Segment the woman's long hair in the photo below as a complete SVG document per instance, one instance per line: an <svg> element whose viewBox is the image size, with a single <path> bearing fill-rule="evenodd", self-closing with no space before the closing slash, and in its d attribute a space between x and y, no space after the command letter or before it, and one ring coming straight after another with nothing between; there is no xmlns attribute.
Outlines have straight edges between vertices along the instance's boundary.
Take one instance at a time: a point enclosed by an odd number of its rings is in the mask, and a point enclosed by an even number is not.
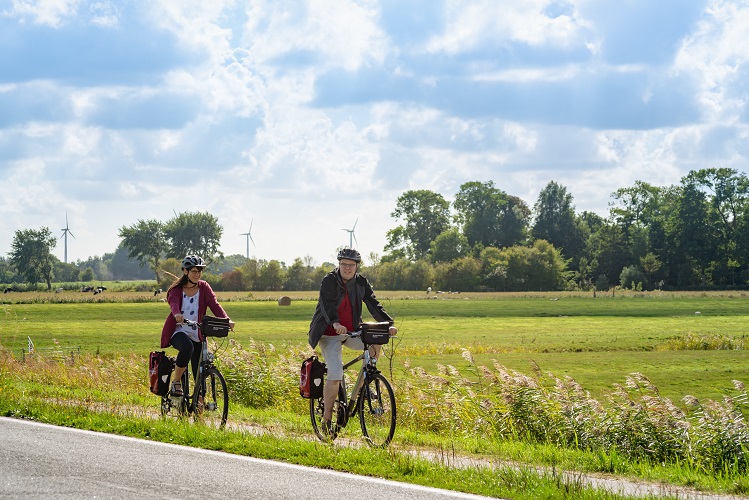
<svg viewBox="0 0 749 500"><path fill-rule="evenodd" d="M170 290L175 287L179 287L182 288L188 281L188 274L183 273L181 277L177 278L170 286L167 291L171 291Z"/></svg>

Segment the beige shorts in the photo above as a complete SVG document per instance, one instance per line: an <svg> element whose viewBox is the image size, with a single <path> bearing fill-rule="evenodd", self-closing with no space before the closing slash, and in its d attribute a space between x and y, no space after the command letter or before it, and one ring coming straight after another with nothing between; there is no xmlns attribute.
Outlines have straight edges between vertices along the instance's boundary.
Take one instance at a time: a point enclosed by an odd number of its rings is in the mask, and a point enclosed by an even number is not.
<svg viewBox="0 0 749 500"><path fill-rule="evenodd" d="M347 335L339 335L333 336L323 335L319 342L322 353L327 369L327 380L343 380L343 368L342 345L353 350L363 351L364 345L360 338L351 338Z"/></svg>

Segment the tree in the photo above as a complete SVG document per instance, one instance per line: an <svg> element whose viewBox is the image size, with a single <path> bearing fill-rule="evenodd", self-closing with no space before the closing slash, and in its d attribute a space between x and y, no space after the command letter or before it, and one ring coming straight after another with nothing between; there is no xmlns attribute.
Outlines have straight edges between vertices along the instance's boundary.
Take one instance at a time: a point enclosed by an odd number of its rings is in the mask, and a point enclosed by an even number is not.
<svg viewBox="0 0 749 500"><path fill-rule="evenodd" d="M149 279L152 275L151 270L144 267L138 261L128 257L128 250L124 245L120 244L114 254L107 254L112 256L108 263L108 268L111 273L113 279L122 280L134 280Z"/></svg>
<svg viewBox="0 0 749 500"><path fill-rule="evenodd" d="M480 244L484 247L492 246L500 248L517 244L524 240L531 213L526 203L517 197L509 196L504 192L494 186L494 182L490 181L483 183L475 181L462 184L453 205L457 212L456 219L471 246Z"/></svg>
<svg viewBox="0 0 749 500"><path fill-rule="evenodd" d="M744 267L749 264L739 251L741 245L738 235L738 229L749 205L749 179L743 174L739 174L735 169L721 168L709 168L690 173L687 177L694 180L702 189L712 193L708 197L710 225L714 228L715 240L710 243L714 249L714 259L711 265L714 282L724 284L735 284L735 270Z"/></svg>
<svg viewBox="0 0 749 500"><path fill-rule="evenodd" d="M531 233L534 239L548 241L568 259L573 258L576 262L580 257L585 243L582 232L577 223L574 207L572 203L573 198L564 187L551 180L541 192L534 207L535 220Z"/></svg>
<svg viewBox="0 0 749 500"><path fill-rule="evenodd" d="M598 283L602 282L601 276L603 275L608 283L616 283L624 266L628 264L628 252L625 245L625 241L622 228L614 224L606 223L598 228L597 231L590 236L588 244L588 251L591 264L595 263L596 267L591 269L591 275L596 276L597 288L601 289Z"/></svg>
<svg viewBox="0 0 749 500"><path fill-rule="evenodd" d="M464 257L448 263L442 263L437 265L435 269L435 281L436 285L439 289L459 292L478 291L480 286L480 281L481 263L476 259L472 257Z"/></svg>
<svg viewBox="0 0 749 500"><path fill-rule="evenodd" d="M24 278L26 282L35 286L38 282L46 282L48 290L52 289L53 265L53 257L50 251L56 246L57 240L52 234L49 228L43 227L39 230L17 230L15 234L10 255L10 262Z"/></svg>
<svg viewBox="0 0 749 500"><path fill-rule="evenodd" d="M309 290L314 289L311 277L313 269L312 267L304 263L301 258L296 258L292 264L287 270L286 275L286 280L283 286L284 290Z"/></svg>
<svg viewBox="0 0 749 500"><path fill-rule="evenodd" d="M284 282L284 271L280 264L280 262L276 260L271 260L262 267L257 278L257 283L256 285L258 290L275 291L281 290Z"/></svg>
<svg viewBox="0 0 749 500"><path fill-rule="evenodd" d="M648 253L640 259L640 266L645 274L647 280L645 285L648 287L653 287L652 278L653 274L659 270L661 266L661 263L658 259L656 255L652 253Z"/></svg>
<svg viewBox="0 0 749 500"><path fill-rule="evenodd" d="M141 266L148 265L154 273L156 277L156 282L160 281L159 277L160 263L168 247L163 224L155 220L140 220L132 226L120 228L119 237L122 238L121 245L128 249L128 258L137 260Z"/></svg>
<svg viewBox="0 0 749 500"><path fill-rule="evenodd" d="M55 260L53 268L53 274L58 282L75 282L79 281L81 271L75 264L67 264L58 260Z"/></svg>
<svg viewBox="0 0 749 500"><path fill-rule="evenodd" d="M223 253L219 251L219 247L223 229L217 218L206 212L183 212L167 222L164 226L164 234L169 242L168 255L180 259L187 255L194 254L203 257L208 263L223 259Z"/></svg>
<svg viewBox="0 0 749 500"><path fill-rule="evenodd" d="M622 270L619 278L621 287L625 289L630 289L634 291L641 291L643 283L645 277L642 271L636 266L625 266Z"/></svg>
<svg viewBox="0 0 749 500"><path fill-rule="evenodd" d="M442 195L428 190L411 190L404 193L398 198L395 209L390 215L396 219L402 219L405 223L387 232L388 241L384 250L395 254L395 258L404 257L414 260L425 258L429 253L432 241L449 227L449 204Z"/></svg>
<svg viewBox="0 0 749 500"><path fill-rule="evenodd" d="M440 234L431 244L431 261L434 263L445 262L449 262L469 254L470 246L466 237L456 228L451 228Z"/></svg>

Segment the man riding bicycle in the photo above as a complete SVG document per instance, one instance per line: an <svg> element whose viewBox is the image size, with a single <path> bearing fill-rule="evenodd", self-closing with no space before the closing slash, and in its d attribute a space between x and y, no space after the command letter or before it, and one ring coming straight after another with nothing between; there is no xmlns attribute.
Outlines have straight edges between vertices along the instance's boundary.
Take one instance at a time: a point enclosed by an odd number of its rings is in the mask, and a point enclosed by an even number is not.
<svg viewBox="0 0 749 500"><path fill-rule="evenodd" d="M342 345L357 350L363 350L364 346L361 339L348 337L347 333L354 331L362 321L362 304L366 304L368 310L376 321L390 323L389 333L392 337L397 334L397 328L393 325L393 320L378 301L368 280L357 272L361 259L360 253L356 249L344 248L338 252L337 258L339 266L324 277L321 283L318 302L310 326L308 337L310 347L315 348L319 343L327 368L327 378L323 393L324 408L323 419L323 429L329 431L331 423L333 406L343 375ZM379 356L381 345L372 345L369 352L376 360Z"/></svg>

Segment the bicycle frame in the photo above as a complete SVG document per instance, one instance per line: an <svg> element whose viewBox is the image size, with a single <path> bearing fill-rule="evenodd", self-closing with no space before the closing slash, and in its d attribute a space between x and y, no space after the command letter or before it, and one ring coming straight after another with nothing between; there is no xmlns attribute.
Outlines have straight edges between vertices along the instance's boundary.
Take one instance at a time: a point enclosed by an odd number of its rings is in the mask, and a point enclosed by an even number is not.
<svg viewBox="0 0 749 500"><path fill-rule="evenodd" d="M201 349L195 376L193 377L191 370L185 370L182 377L183 396L176 398L168 394L162 398L162 414L169 414L173 408L180 414L194 414L197 420L199 414L214 415L210 418L220 418L219 426L224 427L227 418L229 401L226 380L215 365L213 353L209 351L206 337L201 343ZM191 392L189 380L193 379L193 386Z"/></svg>
<svg viewBox="0 0 749 500"><path fill-rule="evenodd" d="M394 435L396 420L396 404L393 389L389 382L378 370L370 352L373 345L365 343L362 353L343 365L344 375L339 386L332 417L332 427L326 431L322 426L322 420L325 410L323 397L310 399L310 416L315 433L322 441L332 441L338 434L339 430L347 426L348 420L358 414L363 436L370 445L377 447L387 446ZM348 395L345 371L361 360L362 364L356 379L352 386L350 395ZM360 336L361 332L349 334L352 338Z"/></svg>
<svg viewBox="0 0 749 500"><path fill-rule="evenodd" d="M368 347L359 355L347 363L343 367L344 371L352 366L359 361L363 361L346 406L346 417L344 421L343 426L347 423L348 419L354 416L358 407L358 400L369 370L376 370L375 366L371 363L372 356L369 352L369 346L364 347ZM341 385L344 395L348 394L344 375L341 381Z"/></svg>

